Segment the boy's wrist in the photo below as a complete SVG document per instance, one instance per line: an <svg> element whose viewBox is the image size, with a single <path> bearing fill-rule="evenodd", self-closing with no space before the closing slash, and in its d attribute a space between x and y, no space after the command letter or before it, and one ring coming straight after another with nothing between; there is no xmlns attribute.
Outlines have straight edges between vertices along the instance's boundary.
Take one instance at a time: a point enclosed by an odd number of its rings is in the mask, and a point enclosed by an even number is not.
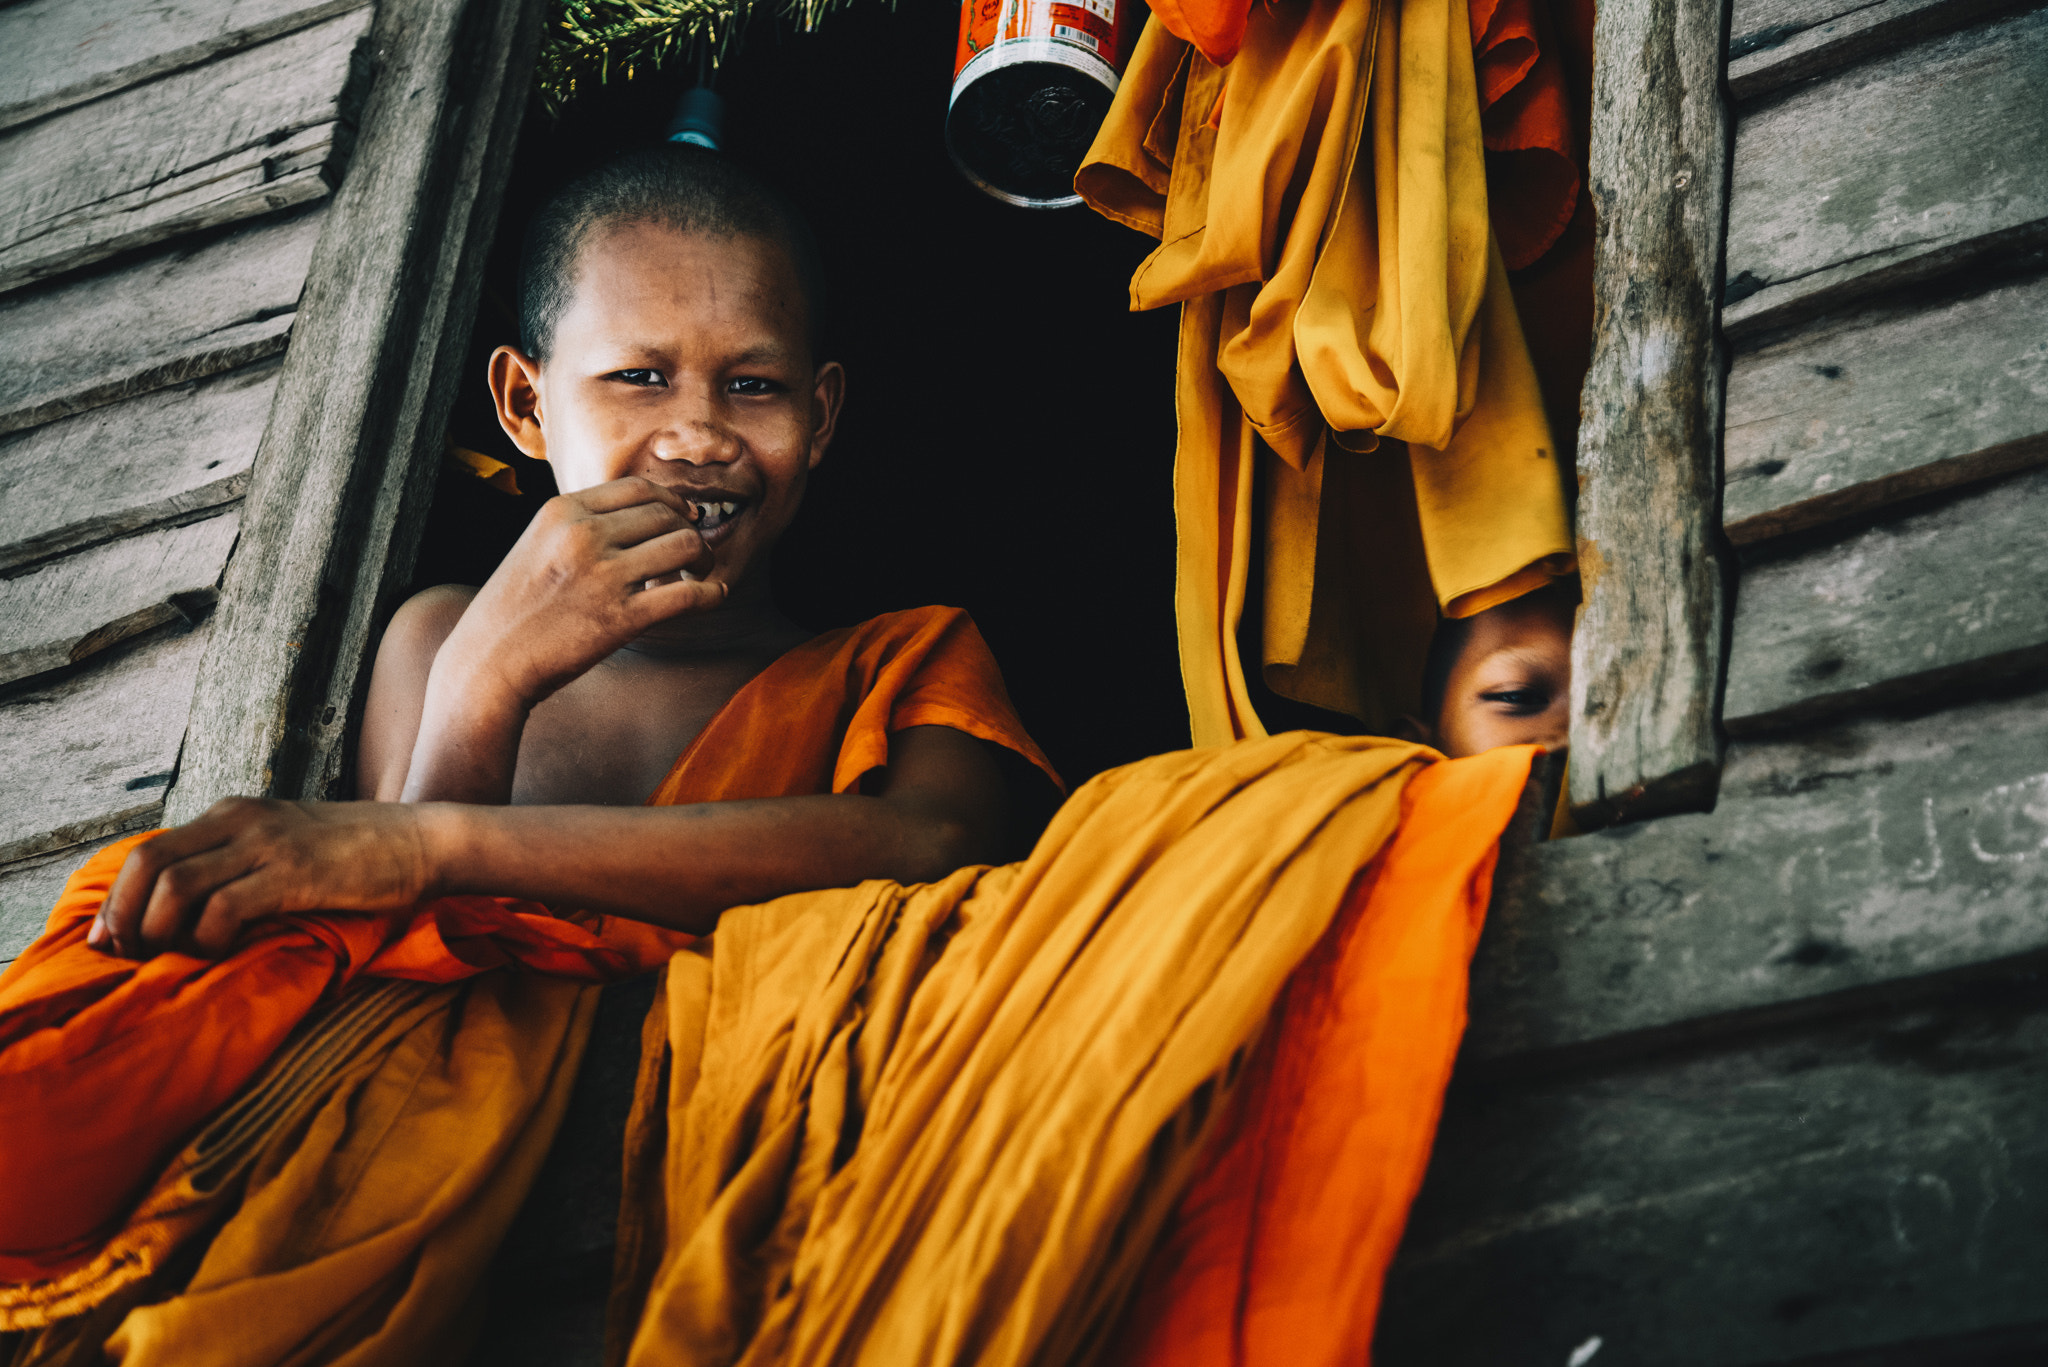
<svg viewBox="0 0 2048 1367"><path fill-rule="evenodd" d="M418 835L421 866L421 902L461 891L469 883L463 873L471 865L475 839L473 816L481 809L469 804L450 802L427 802L412 805Z"/></svg>

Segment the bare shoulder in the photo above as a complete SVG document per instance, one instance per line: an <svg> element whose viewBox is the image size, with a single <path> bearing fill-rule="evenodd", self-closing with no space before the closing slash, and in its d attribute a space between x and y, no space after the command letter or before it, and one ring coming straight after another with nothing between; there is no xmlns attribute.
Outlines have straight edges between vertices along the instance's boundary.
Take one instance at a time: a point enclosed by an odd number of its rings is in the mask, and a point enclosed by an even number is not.
<svg viewBox="0 0 2048 1367"><path fill-rule="evenodd" d="M382 667L388 655L396 660L423 654L427 666L479 592L469 585L445 584L423 590L406 601L395 613L379 646L378 667Z"/></svg>
<svg viewBox="0 0 2048 1367"><path fill-rule="evenodd" d="M477 594L476 588L453 584L433 587L414 595L396 611L379 644L367 698L358 754L356 796L393 801L402 789L422 716L428 678L437 653Z"/></svg>

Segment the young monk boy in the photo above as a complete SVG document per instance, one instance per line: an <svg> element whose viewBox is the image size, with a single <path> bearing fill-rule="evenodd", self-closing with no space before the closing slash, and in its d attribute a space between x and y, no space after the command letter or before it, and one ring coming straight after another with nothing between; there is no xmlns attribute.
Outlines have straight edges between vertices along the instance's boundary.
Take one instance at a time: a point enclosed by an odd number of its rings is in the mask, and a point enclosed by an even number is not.
<svg viewBox="0 0 2048 1367"><path fill-rule="evenodd" d="M276 1085L302 1109L331 1094L332 1131L296 1139L276 1112L269 1170L327 1163L331 1176L306 1179L344 1207L261 1216L253 1193L181 1299L130 1317L132 1361L178 1360L194 1324L237 1322L227 1300L179 1329L179 1303L292 1268L301 1290L262 1304L306 1306L304 1333L333 1340L340 1307L363 1307L399 1356L440 1351L426 1321L455 1314L547 1146L590 1019L587 983L652 969L733 905L879 878L918 883L1001 853L1006 803L999 748L1051 772L1014 715L979 633L957 609L920 608L814 637L776 610L767 565L834 433L847 382L840 364L818 357L819 274L812 240L790 209L715 154L672 145L622 157L562 192L533 225L521 276L522 344L493 354L488 377L503 427L524 452L551 461L560 489L482 588L429 589L398 611L375 661L353 804L227 799L187 826L113 845L74 876L45 933L0 981L0 1332L73 1316L169 1257L164 1211L221 1188L219 1174L178 1186L178 1148L274 1058L337 1018L337 991L361 978L452 984L509 961L557 976L495 974L434 998L439 1016L336 1052L315 1084ZM406 1058L442 1082L379 1083ZM387 1140L364 1119L378 1095L393 1097ZM389 1151L405 1180L332 1177L377 1171ZM279 1357L305 1345L273 1324Z"/></svg>
<svg viewBox="0 0 2048 1367"><path fill-rule="evenodd" d="M766 566L834 432L846 385L841 365L815 358L818 283L814 249L794 216L715 156L681 146L629 157L568 192L536 224L522 287L522 346L494 352L488 377L503 428L526 455L551 461L560 489L481 591L449 586L419 594L396 614L377 657L361 744L357 805L226 802L190 825L147 841L129 859L91 933L92 942L131 957L182 945L225 953L251 921L289 911L401 911L445 893L489 893L608 912L691 932L709 931L719 909L788 892L885 876L913 883L992 856L1003 827L1004 794L990 739L1038 759L996 692L983 724L892 726L887 756L857 787L709 806L646 806L679 757L747 683L811 638L772 603ZM960 628L979 685L996 678L970 626ZM866 625L863 634L913 634L905 621Z"/></svg>

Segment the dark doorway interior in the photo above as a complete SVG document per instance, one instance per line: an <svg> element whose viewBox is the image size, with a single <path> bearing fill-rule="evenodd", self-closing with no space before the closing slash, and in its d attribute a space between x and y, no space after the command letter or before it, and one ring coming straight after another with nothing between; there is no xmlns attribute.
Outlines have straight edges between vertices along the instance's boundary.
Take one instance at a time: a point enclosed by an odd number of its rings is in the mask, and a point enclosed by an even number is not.
<svg viewBox="0 0 2048 1367"><path fill-rule="evenodd" d="M1130 314L1125 283L1150 241L1084 209L1018 210L983 196L953 170L941 142L958 8L947 0L904 0L835 12L816 34L793 34L759 21L717 78L728 105L728 152L790 193L818 228L829 274L829 344L851 373L844 427L778 560L778 587L788 611L821 630L893 609L941 602L970 609L999 659L1025 722L1072 784L1116 764L1187 744L1173 627L1171 488L1175 314ZM684 62L588 93L559 123L535 108L527 121L480 310L471 373L450 428L457 443L512 464L523 496L512 498L466 475L443 474L423 544L415 583L482 582L552 487L545 466L521 459L497 429L482 382L484 356L517 333L511 310L516 246L529 213L552 187L610 151L657 139L691 73Z"/></svg>

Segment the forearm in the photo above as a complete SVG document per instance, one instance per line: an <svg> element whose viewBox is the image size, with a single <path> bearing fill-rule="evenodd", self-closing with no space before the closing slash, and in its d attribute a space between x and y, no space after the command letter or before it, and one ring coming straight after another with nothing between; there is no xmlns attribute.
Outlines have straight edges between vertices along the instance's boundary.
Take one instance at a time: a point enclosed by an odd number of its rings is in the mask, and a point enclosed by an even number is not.
<svg viewBox="0 0 2048 1367"><path fill-rule="evenodd" d="M451 676L438 662L428 684L420 725L400 794L379 793L380 797L408 802L452 802L501 805L510 801L520 745L530 708L507 690L480 686Z"/></svg>
<svg viewBox="0 0 2048 1367"><path fill-rule="evenodd" d="M433 871L433 892L519 896L558 908L602 911L692 932L708 932L723 909L799 891L850 885L873 877L925 882L986 854L969 823L868 796L846 794L645 808L575 807L489 807L439 802L419 808Z"/></svg>

